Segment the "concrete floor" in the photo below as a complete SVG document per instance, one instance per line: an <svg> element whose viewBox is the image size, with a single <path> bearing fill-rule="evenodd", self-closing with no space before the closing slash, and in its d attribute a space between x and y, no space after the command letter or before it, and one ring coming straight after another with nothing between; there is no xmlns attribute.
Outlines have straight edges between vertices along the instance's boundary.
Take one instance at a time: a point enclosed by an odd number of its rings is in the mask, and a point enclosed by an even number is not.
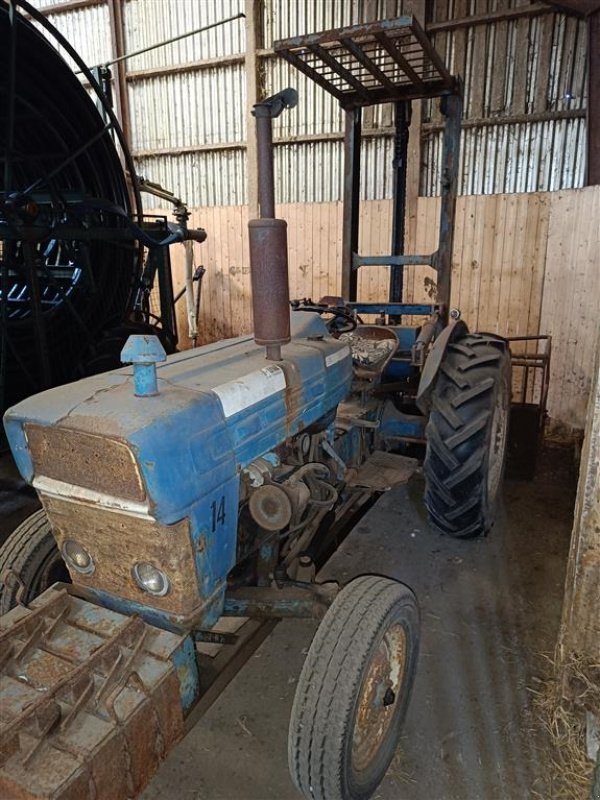
<svg viewBox="0 0 600 800"><path fill-rule="evenodd" d="M389 575L407 582L416 592L422 611L422 644L415 688L400 750L375 797L381 800L520 800L547 796L544 789L544 742L537 729L529 689L548 666L541 654L552 654L558 629L575 491L574 467L568 450L547 448L534 483L505 482L503 509L494 531L484 540L460 542L434 534L427 525L422 504L422 488L420 476L383 496L365 515L324 570L321 577L343 581L368 572ZM287 728L296 682L315 627L310 621L287 621L280 624L190 734L171 755L144 794L143 800L295 800L299 798L289 779L287 769Z"/></svg>

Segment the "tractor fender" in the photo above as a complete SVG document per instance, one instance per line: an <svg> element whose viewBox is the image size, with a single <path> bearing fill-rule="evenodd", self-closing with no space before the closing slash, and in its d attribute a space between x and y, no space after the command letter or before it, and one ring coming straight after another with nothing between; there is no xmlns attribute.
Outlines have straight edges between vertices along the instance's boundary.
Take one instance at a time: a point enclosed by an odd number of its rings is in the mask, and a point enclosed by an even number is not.
<svg viewBox="0 0 600 800"><path fill-rule="evenodd" d="M416 399L416 403L421 412L427 415L430 410L431 402L430 397L447 347L450 342L463 337L469 332L466 323L461 320L451 320L436 339L427 357L420 379Z"/></svg>

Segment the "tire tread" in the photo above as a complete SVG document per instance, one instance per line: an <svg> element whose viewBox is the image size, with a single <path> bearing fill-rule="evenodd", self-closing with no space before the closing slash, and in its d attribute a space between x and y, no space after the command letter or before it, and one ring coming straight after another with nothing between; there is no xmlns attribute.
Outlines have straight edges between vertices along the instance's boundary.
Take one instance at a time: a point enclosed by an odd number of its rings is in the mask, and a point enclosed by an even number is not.
<svg viewBox="0 0 600 800"><path fill-rule="evenodd" d="M288 749L290 771L295 785L306 797L318 800L355 800L346 796L340 743L348 734L353 721L353 701L360 689L360 680L376 638L381 633L374 621L381 621L392 606L403 598L416 604L412 592L401 584L379 576L365 576L352 581L337 597L321 623L313 640L299 680L291 716Z"/></svg>
<svg viewBox="0 0 600 800"><path fill-rule="evenodd" d="M432 526L438 531L460 538L470 538L487 533L492 523L492 504L487 497L488 443L496 398L502 381L506 381L510 391L510 360L506 342L489 334L466 334L461 340L449 344L440 368L432 400L432 409L426 430L427 450L423 468L426 481L425 501Z"/></svg>

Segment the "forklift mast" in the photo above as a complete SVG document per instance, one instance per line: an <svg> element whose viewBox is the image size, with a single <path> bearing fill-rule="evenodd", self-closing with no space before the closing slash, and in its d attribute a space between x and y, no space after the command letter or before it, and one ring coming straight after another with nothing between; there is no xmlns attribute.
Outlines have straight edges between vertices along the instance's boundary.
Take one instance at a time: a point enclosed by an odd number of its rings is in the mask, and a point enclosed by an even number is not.
<svg viewBox="0 0 600 800"><path fill-rule="evenodd" d="M275 43L274 51L337 99L345 112L342 262L342 296L353 304L359 313L379 313L381 305L357 304L357 271L361 266L391 266L389 301L385 309L395 321L402 312L430 314L431 305L415 311L415 305L403 309L403 269L405 265L429 265L437 271L437 301L442 324L447 323L450 300L451 265L459 154L462 90L460 79L451 75L422 28L413 16L396 18L287 39ZM407 145L412 101L441 97L441 111L445 119L439 243L435 253L427 255L405 255L404 227L406 204ZM389 256L358 255L362 108L389 102L394 105L395 125L393 156L393 210L391 252Z"/></svg>

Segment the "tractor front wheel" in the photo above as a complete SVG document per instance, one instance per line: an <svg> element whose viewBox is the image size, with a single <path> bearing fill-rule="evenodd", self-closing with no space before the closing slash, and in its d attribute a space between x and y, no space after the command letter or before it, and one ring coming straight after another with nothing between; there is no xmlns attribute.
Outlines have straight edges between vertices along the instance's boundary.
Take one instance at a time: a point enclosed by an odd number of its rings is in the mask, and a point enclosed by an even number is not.
<svg viewBox="0 0 600 800"><path fill-rule="evenodd" d="M394 755L407 708L415 672L419 635L419 616L415 597L411 590L401 583L380 576L363 576L349 583L336 598L319 626L302 670L295 695L289 730L288 749L290 773L297 788L309 800L365 800L371 796L383 778Z"/></svg>
<svg viewBox="0 0 600 800"><path fill-rule="evenodd" d="M427 451L423 469L426 481L425 501L431 524L438 531L459 538L471 538L487 533L493 524L495 508L504 470L511 396L511 377L510 356L506 341L491 335L467 334L458 341L450 343L444 356L432 398L432 407L426 431Z"/></svg>
<svg viewBox="0 0 600 800"><path fill-rule="evenodd" d="M0 548L0 615L4 614L20 602L27 605L32 600L56 582L70 582L69 573L56 544L49 521L44 510L40 509L32 514L12 532Z"/></svg>

